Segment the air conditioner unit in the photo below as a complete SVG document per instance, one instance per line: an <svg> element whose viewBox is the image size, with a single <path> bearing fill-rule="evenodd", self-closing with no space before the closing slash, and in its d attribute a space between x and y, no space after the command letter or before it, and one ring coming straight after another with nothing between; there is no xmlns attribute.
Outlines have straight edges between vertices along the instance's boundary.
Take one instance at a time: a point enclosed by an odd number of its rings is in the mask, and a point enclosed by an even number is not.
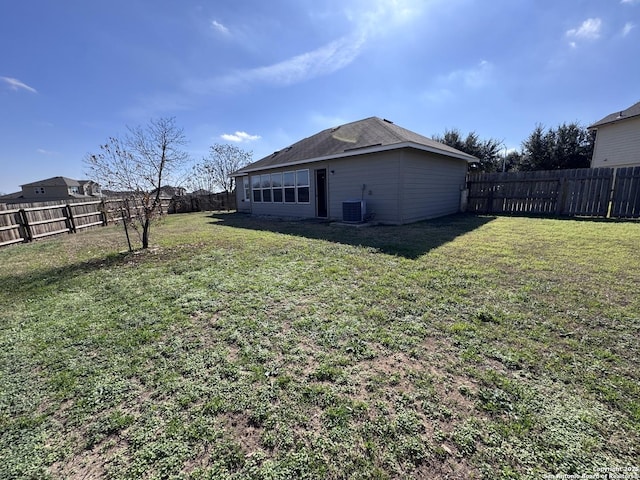
<svg viewBox="0 0 640 480"><path fill-rule="evenodd" d="M363 200L352 200L348 201L343 201L342 205L343 213L343 221L355 223L363 221L366 214L366 202Z"/></svg>

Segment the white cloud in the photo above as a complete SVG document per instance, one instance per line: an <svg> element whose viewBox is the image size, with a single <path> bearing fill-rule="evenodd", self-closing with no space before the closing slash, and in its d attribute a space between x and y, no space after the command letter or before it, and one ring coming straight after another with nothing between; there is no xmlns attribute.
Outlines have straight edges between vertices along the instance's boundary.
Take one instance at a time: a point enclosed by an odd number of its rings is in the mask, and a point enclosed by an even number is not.
<svg viewBox="0 0 640 480"><path fill-rule="evenodd" d="M493 65L487 61L482 60L477 66L469 69L451 72L447 77L448 83L453 83L459 81L463 83L466 87L475 88L479 88L483 87L489 83L493 68Z"/></svg>
<svg viewBox="0 0 640 480"><path fill-rule="evenodd" d="M431 88L426 91L422 94L422 98L427 101L435 103L440 103L451 100L457 95L454 93L462 90L477 90L489 86L493 81L493 74L494 68L493 64L485 60L481 60L477 65L467 69L461 69L436 77Z"/></svg>
<svg viewBox="0 0 640 480"><path fill-rule="evenodd" d="M569 29L565 34L568 38L582 40L595 40L599 38L601 33L602 22L600 18L589 18L582 23L578 28ZM573 40L571 44L576 44Z"/></svg>
<svg viewBox="0 0 640 480"><path fill-rule="evenodd" d="M216 78L191 80L186 83L187 89L194 93L206 94L218 90L229 91L259 83L268 84L276 86L288 86L321 76L330 74L344 68L356 59L364 45L364 38L360 36L346 36L314 50L301 54L271 65L238 71L225 76Z"/></svg>
<svg viewBox="0 0 640 480"><path fill-rule="evenodd" d="M229 91L261 83L277 86L287 86L303 82L320 76L329 75L345 68L355 61L364 49L369 39L387 33L391 30L401 28L408 22L418 20L424 8L424 0L355 0L343 13L353 25L352 32L317 48L269 65L241 70L222 77L203 79L193 79L186 82L187 89L193 93L209 93L216 90ZM227 33L228 29L214 20L211 26Z"/></svg>
<svg viewBox="0 0 640 480"><path fill-rule="evenodd" d="M29 91L33 93L37 93L37 90L22 82L17 79L8 77L0 77L0 80L4 81L8 85L10 89L16 91L22 89Z"/></svg>
<svg viewBox="0 0 640 480"><path fill-rule="evenodd" d="M621 0L621 2L619 3L623 4L634 5L640 3L640 0Z"/></svg>
<svg viewBox="0 0 640 480"><path fill-rule="evenodd" d="M233 134L221 134L221 138L227 141L236 142L238 143L254 141L262 138L258 135L251 135L243 131L237 131Z"/></svg>
<svg viewBox="0 0 640 480"><path fill-rule="evenodd" d="M301 54L275 64L254 69L246 72L246 77L253 81L260 81L285 86L301 82L316 77L333 73L346 67L357 58L364 44L365 39L360 36L350 36L339 39L312 51Z"/></svg>
<svg viewBox="0 0 640 480"><path fill-rule="evenodd" d="M211 27L215 30L219 32L224 35L229 35L230 33L229 29L226 26L219 22L215 20L214 19L211 23Z"/></svg>
<svg viewBox="0 0 640 480"><path fill-rule="evenodd" d="M626 36L635 28L635 24L631 23L632 22L627 22L624 26L622 30L622 36Z"/></svg>
<svg viewBox="0 0 640 480"><path fill-rule="evenodd" d="M52 155L58 155L58 152L46 150L44 149L39 148L35 151L40 154L45 155L51 156Z"/></svg>

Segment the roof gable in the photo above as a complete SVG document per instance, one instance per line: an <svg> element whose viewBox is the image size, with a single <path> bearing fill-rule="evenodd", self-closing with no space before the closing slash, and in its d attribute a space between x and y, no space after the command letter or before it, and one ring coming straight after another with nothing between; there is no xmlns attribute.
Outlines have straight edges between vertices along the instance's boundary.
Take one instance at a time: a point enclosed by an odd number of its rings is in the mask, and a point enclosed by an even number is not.
<svg viewBox="0 0 640 480"><path fill-rule="evenodd" d="M635 117L640 116L640 101L625 110L615 112L607 116L595 123L588 127L590 129L596 128L610 123L614 123L625 120Z"/></svg>
<svg viewBox="0 0 640 480"><path fill-rule="evenodd" d="M413 147L468 161L476 161L475 157L396 125L389 121L375 117L370 117L365 119L324 130L312 136L299 141L288 147L261 159L237 171L234 175L241 175L251 171L322 160L332 158L346 157L357 154L388 150L395 148Z"/></svg>

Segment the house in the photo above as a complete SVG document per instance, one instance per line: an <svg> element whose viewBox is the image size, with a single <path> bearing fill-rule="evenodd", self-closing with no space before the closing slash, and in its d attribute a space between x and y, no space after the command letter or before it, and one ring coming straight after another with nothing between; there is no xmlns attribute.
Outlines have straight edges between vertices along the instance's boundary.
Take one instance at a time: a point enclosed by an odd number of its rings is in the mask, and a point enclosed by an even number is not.
<svg viewBox="0 0 640 480"><path fill-rule="evenodd" d="M355 220L371 217L377 222L391 224L403 224L455 213L460 209L461 192L465 187L465 178L469 163L477 161L475 157L398 126L386 119L371 117L358 121L324 130L242 168L233 174L236 180L237 210L254 214L299 218L317 218L340 221Z"/></svg>
<svg viewBox="0 0 640 480"><path fill-rule="evenodd" d="M163 185L165 186L160 187L160 199L170 200L174 197L178 196L182 196L186 194L186 189L182 187L176 187L167 185ZM151 193L153 196L158 191L155 189Z"/></svg>
<svg viewBox="0 0 640 480"><path fill-rule="evenodd" d="M597 131L593 155L591 162L591 168L604 167L609 167L613 168L622 167L640 166L640 101L625 110L612 113L587 128Z"/></svg>
<svg viewBox="0 0 640 480"><path fill-rule="evenodd" d="M0 197L0 201L7 203L17 203L40 202L74 199L81 199L91 200L102 197L102 193L99 184L89 180L81 180L79 181L65 177L59 176L21 185L22 191Z"/></svg>

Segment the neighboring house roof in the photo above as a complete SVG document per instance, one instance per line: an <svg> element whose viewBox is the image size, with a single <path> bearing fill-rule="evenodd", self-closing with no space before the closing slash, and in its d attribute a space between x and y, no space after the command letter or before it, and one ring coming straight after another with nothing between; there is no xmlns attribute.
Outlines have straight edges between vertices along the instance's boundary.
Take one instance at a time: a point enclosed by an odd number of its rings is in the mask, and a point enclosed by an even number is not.
<svg viewBox="0 0 640 480"><path fill-rule="evenodd" d="M80 183L76 180L61 176L56 176L58 177L54 177L47 179L41 180L34 182L22 185L20 186L28 186L26 187L33 186L80 186Z"/></svg>
<svg viewBox="0 0 640 480"><path fill-rule="evenodd" d="M17 192L15 192L8 194L7 194L0 196L0 201L5 200L15 199L20 198L23 196L23 192L21 191Z"/></svg>
<svg viewBox="0 0 640 480"><path fill-rule="evenodd" d="M253 171L319 161L331 159L408 147L436 153L470 162L479 161L475 157L394 124L388 120L375 117L370 117L365 119L324 130L310 137L304 139L282 150L278 151L235 172L232 176L241 176Z"/></svg>
<svg viewBox="0 0 640 480"><path fill-rule="evenodd" d="M101 191L104 196L111 197L118 197L118 198L126 196L134 196L138 194L139 194L139 192L131 191L117 191L106 189L102 189Z"/></svg>
<svg viewBox="0 0 640 480"><path fill-rule="evenodd" d="M595 123L588 127L589 129L593 129L607 124L614 123L625 120L631 118L640 116L640 101L625 110L615 112L607 116Z"/></svg>
<svg viewBox="0 0 640 480"><path fill-rule="evenodd" d="M176 187L167 185L160 187L160 197L170 198L174 196L179 196L184 195L185 189L182 187ZM158 189L154 189L151 193L153 194L157 192Z"/></svg>

